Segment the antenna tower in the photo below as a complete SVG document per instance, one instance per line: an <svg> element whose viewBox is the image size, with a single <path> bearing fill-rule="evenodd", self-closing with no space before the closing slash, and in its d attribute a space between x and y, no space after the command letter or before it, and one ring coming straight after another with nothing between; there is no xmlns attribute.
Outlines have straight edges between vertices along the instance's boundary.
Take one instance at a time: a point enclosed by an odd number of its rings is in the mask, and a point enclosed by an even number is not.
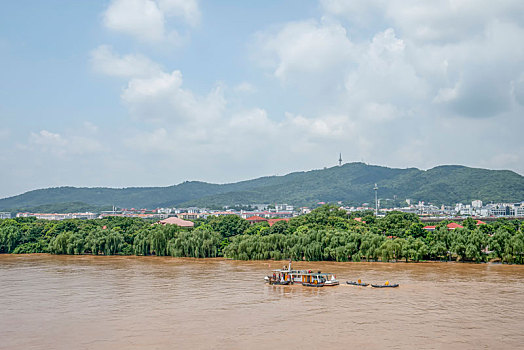
<svg viewBox="0 0 524 350"><path fill-rule="evenodd" d="M377 197L378 187L376 183L375 184L374 188L375 194L375 215L378 216L378 195Z"/></svg>

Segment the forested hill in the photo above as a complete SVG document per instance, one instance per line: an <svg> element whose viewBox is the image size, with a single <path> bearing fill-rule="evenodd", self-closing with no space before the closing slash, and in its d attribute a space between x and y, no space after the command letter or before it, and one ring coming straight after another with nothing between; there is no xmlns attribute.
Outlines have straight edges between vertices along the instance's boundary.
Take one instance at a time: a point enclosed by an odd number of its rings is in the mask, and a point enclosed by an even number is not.
<svg viewBox="0 0 524 350"><path fill-rule="evenodd" d="M119 207L150 208L174 206L200 206L204 207L243 204L270 203L286 203L296 205L312 205L318 202L372 203L374 199L373 187L376 182L379 188L379 198L403 200L409 198L415 201L421 200L437 204L450 204L478 199L488 202L515 202L524 200L524 177L512 171L479 169L453 165L441 166L425 171L414 168L398 169L355 163L349 163L342 166L304 172L297 172L282 176L273 176L223 185L200 182L187 182L167 187L150 187L117 189L109 188L84 188L64 187L35 190L17 196L0 199L0 210L8 210L18 208L30 208L52 204L61 207L73 202L82 203L88 206L105 207L115 205Z"/></svg>

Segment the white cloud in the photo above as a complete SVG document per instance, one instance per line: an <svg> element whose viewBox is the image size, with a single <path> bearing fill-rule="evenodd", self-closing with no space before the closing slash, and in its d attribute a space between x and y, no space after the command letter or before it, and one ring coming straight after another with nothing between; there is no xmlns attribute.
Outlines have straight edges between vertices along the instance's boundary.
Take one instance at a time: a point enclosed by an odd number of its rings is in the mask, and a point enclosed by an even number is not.
<svg viewBox="0 0 524 350"><path fill-rule="evenodd" d="M162 72L162 68L158 63L154 62L142 55L136 54L132 54L121 56L116 53L111 46L106 45L102 45L91 52L91 62L94 70L105 75L128 78L135 77L146 77L158 75Z"/></svg>
<svg viewBox="0 0 524 350"><path fill-rule="evenodd" d="M421 75L426 75L429 83L433 85L435 92L433 101L439 104L440 111L451 116L482 117L494 117L511 109L514 97L514 81L524 69L524 45L516 44L524 34L524 28L514 23L504 23L496 21L492 21L481 35L459 44L439 46L421 46L416 48L414 63ZM436 65L432 68L423 62L424 57L430 57L429 62L443 62L440 66Z"/></svg>
<svg viewBox="0 0 524 350"><path fill-rule="evenodd" d="M180 71L174 71L171 73L163 73L157 76L150 78L136 78L129 81L128 85L124 90L121 97L125 104L129 109L133 116L140 119L161 122L188 122L199 120L208 121L219 118L225 106L225 101L220 85L213 89L207 96L201 97L194 94L189 90L182 88L182 75Z"/></svg>
<svg viewBox="0 0 524 350"><path fill-rule="evenodd" d="M518 101L520 84L514 82L515 73L524 71L524 45L519 44L524 34L523 23L513 22L516 13L524 13L524 5L514 1L508 1L509 10L500 5L490 5L487 10L473 2L452 3L448 2L411 2L404 6L396 1L346 2L334 0L327 0L322 3L328 15L319 22L312 20L283 24L279 29L259 33L256 38L260 48L256 55L261 64L272 69L274 76L298 89L311 102L326 103L326 107L337 112L352 111L354 115L366 110L365 106L375 103L393 106L399 116L413 113L420 109L426 110L433 104L440 114L470 117L492 117L510 109L513 97ZM363 13L378 18L376 28L384 25L393 26L385 30L376 31L367 41L364 36L351 42L349 34L359 23L352 20ZM453 36L454 31L461 32L461 37ZM474 14L481 16L486 21L479 21ZM454 20L464 15L465 21ZM343 24L337 20L350 20ZM333 96L338 96L338 102L333 100ZM454 22L446 26L447 21Z"/></svg>
<svg viewBox="0 0 524 350"><path fill-rule="evenodd" d="M138 132L126 140L127 146L142 153L150 155L159 153L164 156L174 156L179 159L196 158L207 158L216 157L216 161L222 161L227 162L226 158L232 157L237 159L241 156L247 156L263 152L264 148L272 151L272 147L268 147L268 143L275 142L274 147L281 143L276 135L281 135L281 129L279 125L268 118L266 110L255 108L250 110L224 115L218 119L210 121L198 119L179 124L167 123L160 127L151 131Z"/></svg>
<svg viewBox="0 0 524 350"><path fill-rule="evenodd" d="M322 73L335 68L350 58L352 46L343 27L336 23L310 21L292 22L287 24L276 33L259 33L257 43L260 50L258 60L270 66L273 70L274 76L283 81L290 79L295 75Z"/></svg>
<svg viewBox="0 0 524 350"><path fill-rule="evenodd" d="M359 54L351 65L352 69L346 76L345 87L349 98L348 103L352 104L350 108L360 109L360 104L388 104L403 109L413 108L414 103L427 96L428 90L426 81L417 73L416 69L411 63L406 50L406 45L403 40L397 37L395 31L390 28L377 33L370 42L360 43L359 48Z"/></svg>
<svg viewBox="0 0 524 350"><path fill-rule="evenodd" d="M90 133L97 133L99 129L98 126L88 121L85 121L83 124L84 130L88 131Z"/></svg>
<svg viewBox="0 0 524 350"><path fill-rule="evenodd" d="M179 42L203 20L197 1L171 0L109 0L101 21L107 29L157 46L138 45L141 51L119 51L106 44L92 49L90 60L93 71L124 80L119 100L130 118L125 120L114 105L110 112L116 116L96 125L87 121L69 129L66 122L43 127L32 133L17 150L24 157L0 155L11 173L6 183L29 183L33 186L59 185L75 181L79 185L153 185L174 183L182 180L233 181L239 179L335 164L340 151L345 161L361 161L390 166L427 168L444 163L460 163L473 166L508 168L524 172L524 147L520 141L524 127L524 2L517 0L488 1L320 0L320 11L311 18L297 18L296 14L284 13L280 17L293 19L256 30L249 43L242 45L246 32L239 21L237 34L228 25L212 33L214 21L200 33L198 43L176 53L163 49ZM0 137L5 149L16 148L16 123L6 118ZM207 62L211 67L198 67L220 44L220 52ZM87 120L88 108L81 110L76 120ZM256 68L241 60L247 56L253 58ZM115 48L137 44L114 41ZM211 76L221 76L224 82L209 81ZM238 52L238 47L247 47L249 53ZM246 10L245 22L253 23ZM18 166L20 158L29 160Z"/></svg>
<svg viewBox="0 0 524 350"><path fill-rule="evenodd" d="M62 138L60 134L50 132L46 130L42 130L38 133L32 132L30 136L31 143L41 146L64 147L68 142Z"/></svg>
<svg viewBox="0 0 524 350"><path fill-rule="evenodd" d="M40 153L63 157L96 153L103 150L101 143L96 139L78 135L69 135L65 137L58 133L54 133L46 130L42 130L38 133L32 132L30 133L28 145L22 147L29 150Z"/></svg>
<svg viewBox="0 0 524 350"><path fill-rule="evenodd" d="M348 1L326 0L321 2L325 11L321 20L293 21L257 34L256 39L259 49L254 51L257 62L284 83L281 94L298 94L299 109L308 113L289 113L286 125L303 132L293 141L307 145L314 154L326 144L336 147L348 147L372 162L389 165L430 167L453 159L464 164L479 165L479 155L499 154L505 147L512 147L508 140L520 137L513 127L506 135L494 135L492 130L504 124L523 125L519 104L523 99L524 46L522 42L524 24L519 14L523 14L524 4L516 1L484 4L468 1L458 3L445 1L425 2L409 2L405 5L399 1ZM478 147L480 139L490 139L492 145L498 140L497 147ZM515 168L515 160L503 156L503 162ZM285 108L291 112L297 109L297 104L292 102ZM461 149L461 156L455 155L457 147Z"/></svg>
<svg viewBox="0 0 524 350"><path fill-rule="evenodd" d="M327 15L339 16L348 19L352 26L366 27L375 25L383 15L384 7L386 6L387 0L354 0L350 1L332 0L321 0L320 2L322 7Z"/></svg>
<svg viewBox="0 0 524 350"><path fill-rule="evenodd" d="M493 166L513 165L524 160L520 155L499 157L497 162L491 157L507 153L508 141L516 136L514 132L494 134L503 114L507 124L516 121L510 106L520 99L523 83L521 78L524 58L522 45L516 45L522 29L514 23L492 20L485 24L471 18L460 37L453 37L453 32L462 30L457 23L441 29L434 23L445 23L445 9L439 12L434 5L414 4L411 9L395 10L386 2L340 2L333 0L322 2L326 11L320 18L289 22L256 33L250 46L253 59L270 75L268 86L259 80L244 81L228 89L227 85L217 84L204 93L189 89L179 70L167 71L159 64L142 55L119 55L108 46L101 46L92 52L93 68L101 73L129 79L121 94L121 100L136 124L127 127L121 140L122 152L137 154L166 173L187 174L188 179L195 179L195 173L210 181L231 180L273 172L315 167L332 154L334 164L340 150L347 161L361 161L392 166L416 166L424 168L451 162L480 166L482 162L471 156L480 153ZM149 2L158 10L163 24L146 35L164 41L169 32L166 20L169 16L181 18L189 25L197 25L201 15L180 1L168 2ZM283 96L281 109L290 112L280 114L270 100L256 101L258 95L265 96L267 89L276 90L275 94ZM496 146L469 148L478 138L491 138L501 141ZM58 137L69 146L73 145L73 135ZM470 119L456 116L483 117L470 126ZM426 19L427 28L415 18L417 13ZM369 24L359 18L374 18ZM233 176L230 169L240 169ZM403 17L407 23L399 24ZM59 141L48 135L58 145Z"/></svg>
<svg viewBox="0 0 524 350"><path fill-rule="evenodd" d="M438 44L455 43L481 35L485 28L492 20L515 21L521 20L524 10L524 2L517 0L507 0L496 2L491 1L483 2L471 0L454 1L442 0L425 1L409 0L321 0L321 4L326 14L347 20L351 27L380 28L393 26L404 38L421 43L429 43Z"/></svg>
<svg viewBox="0 0 524 350"><path fill-rule="evenodd" d="M200 21L201 15L198 4L197 0L158 0L158 4L160 9L168 16L173 16L178 17L183 19L192 26L198 25Z"/></svg>
<svg viewBox="0 0 524 350"><path fill-rule="evenodd" d="M161 42L168 41L172 43L180 43L182 39L178 31L172 28L169 24L169 17L175 17L182 18L186 23L192 26L197 25L200 19L200 11L196 0L112 0L103 15L103 21L105 26L110 29L119 32L132 36L144 42Z"/></svg>
<svg viewBox="0 0 524 350"><path fill-rule="evenodd" d="M298 105L291 102L285 108L291 112L284 115L270 114L260 106L236 112L236 106L230 106L223 95L220 87L205 95L199 95L184 87L181 72L163 73L153 77L131 79L121 98L132 114L139 119L158 123L154 130L139 132L128 139L127 145L152 154L157 151L169 156L172 150L191 150L192 157L208 157L213 154L214 160L232 164L248 157L267 159L268 152L285 162L281 149L286 149L292 154L306 154L312 159L323 159L326 153L342 151L348 160L360 160L393 166L417 166L426 168L449 161L456 148L473 143L478 136L489 137L489 131L500 122L494 117L507 112L511 102L506 96L519 96L520 80L511 77L520 66L521 45L504 44L502 38L517 39L520 30L511 24L492 22L481 35L461 38L464 43L450 42L441 44L434 37L423 44L421 38L402 34L405 30L395 28L395 22L387 19L393 26L374 31L370 38L351 41L347 27L332 17L319 20L294 21L257 33L253 46L255 60L282 84L278 87L283 95L299 92L297 96L305 96ZM472 129L465 120L457 130L456 116L485 117ZM468 157L478 151L470 150L456 157L457 162L476 166ZM252 90L250 84L240 84L233 88L234 94ZM461 133L466 129L475 130L476 135L465 137ZM503 148L504 141L497 150L484 149L480 152L491 154ZM379 7L368 10L375 16L380 15ZM495 68L499 62L505 62L505 69ZM175 156L192 164L186 156ZM512 60L505 56L510 51ZM506 118L513 119L511 112Z"/></svg>
<svg viewBox="0 0 524 350"><path fill-rule="evenodd" d="M457 82L455 86L452 88L441 88L439 89L437 94L433 100L433 102L440 103L448 103L448 102L456 100L458 96L459 84L461 83Z"/></svg>
<svg viewBox="0 0 524 350"><path fill-rule="evenodd" d="M157 2L150 0L113 0L105 12L103 16L105 26L110 29L134 36L143 41L160 41L165 39L165 18L163 13L158 7Z"/></svg>
<svg viewBox="0 0 524 350"><path fill-rule="evenodd" d="M286 127L292 130L297 130L300 135L309 141L312 140L316 140L322 142L329 139L340 138L344 138L350 135L354 125L348 117L344 115L332 115L318 116L315 118L307 118L301 115L294 115L288 112L286 115L287 120Z"/></svg>

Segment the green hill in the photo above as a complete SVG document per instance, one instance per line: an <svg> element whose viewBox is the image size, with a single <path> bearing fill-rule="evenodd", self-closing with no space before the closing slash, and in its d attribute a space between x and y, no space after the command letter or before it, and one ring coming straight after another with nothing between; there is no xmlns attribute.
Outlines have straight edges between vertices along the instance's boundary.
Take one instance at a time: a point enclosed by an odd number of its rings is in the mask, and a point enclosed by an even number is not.
<svg viewBox="0 0 524 350"><path fill-rule="evenodd" d="M272 203L286 203L296 205L310 205L320 202L333 202L342 201L346 203L359 204L366 202L372 203L374 199L373 185L377 182L379 189L379 198L403 200L407 198L417 201L421 200L436 204L451 204L479 199L485 202L515 202L524 200L524 177L512 171L479 169L453 165L441 166L425 171L414 168L398 169L355 163L349 163L342 166L304 172L297 172L282 176L273 176L223 185L200 182L185 182L178 185L164 187L122 188L84 188L64 187L35 190L17 196L0 199L0 211L16 208L29 208L46 205L78 202L88 206L105 207L113 205L120 207L150 208L174 206L219 206L241 204Z"/></svg>

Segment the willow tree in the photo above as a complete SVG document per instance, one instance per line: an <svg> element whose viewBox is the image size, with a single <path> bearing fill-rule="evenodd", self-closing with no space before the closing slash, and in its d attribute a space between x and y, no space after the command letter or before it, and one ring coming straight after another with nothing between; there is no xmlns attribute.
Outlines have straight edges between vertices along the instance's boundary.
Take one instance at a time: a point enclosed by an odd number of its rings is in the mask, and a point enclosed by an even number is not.
<svg viewBox="0 0 524 350"><path fill-rule="evenodd" d="M220 234L212 231L204 227L200 227L191 231L180 230L167 244L167 251L169 255L177 257L192 257L196 258L217 257L219 254L219 248L223 239Z"/></svg>
<svg viewBox="0 0 524 350"><path fill-rule="evenodd" d="M121 249L124 243L124 238L122 234L118 231L114 230L110 230L110 231L107 235L104 246L103 250L105 255L114 255L121 252Z"/></svg>
<svg viewBox="0 0 524 350"><path fill-rule="evenodd" d="M69 254L68 246L69 244L70 239L72 235L72 232L68 231L59 234L53 238L52 239L49 244L49 251L54 254Z"/></svg>

